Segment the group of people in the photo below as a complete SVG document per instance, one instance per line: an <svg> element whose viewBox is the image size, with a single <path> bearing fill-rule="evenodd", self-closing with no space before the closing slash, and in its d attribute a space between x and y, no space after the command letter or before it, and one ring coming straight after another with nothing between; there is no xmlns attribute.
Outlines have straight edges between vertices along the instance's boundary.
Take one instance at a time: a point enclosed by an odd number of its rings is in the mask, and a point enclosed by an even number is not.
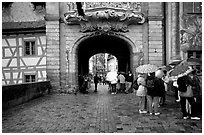
<svg viewBox="0 0 204 135"><path fill-rule="evenodd" d="M79 75L79 89L81 93L86 93L84 94L88 93L88 89L91 88L91 87L92 79L95 85L94 93L95 92L97 92L97 86L99 83L104 84L105 84L105 78L102 76L98 76L100 75L96 73L93 77L91 74L84 75L83 77L83 75Z"/></svg>
<svg viewBox="0 0 204 135"><path fill-rule="evenodd" d="M196 98L200 95L201 91L199 79L196 74L196 70L192 69L178 76L169 77L171 76L169 76L167 71L159 69L158 71L152 73L144 74L139 74L137 78L133 83L133 88L135 93L139 98L140 99L139 106L139 113L148 113L148 111L150 115L158 115L160 114L159 110L159 106L165 104L165 95L168 89L168 85L173 84L168 82L173 81L178 85L174 86L178 91L180 105L181 107L181 111L183 115L183 119L189 119L187 118L199 120L200 119L197 115Z"/></svg>
<svg viewBox="0 0 204 135"><path fill-rule="evenodd" d="M158 71L152 73L146 74L139 74L137 79L134 82L134 86L133 84L134 91L139 98L140 98L139 107L139 113L147 113L147 108L151 116L154 112L155 115L159 115L160 113L158 109L159 106L161 102L161 104L165 104L165 92L167 91L167 87L165 87L166 80L164 80L165 78L164 74L162 70L158 70Z"/></svg>
<svg viewBox="0 0 204 135"><path fill-rule="evenodd" d="M126 74L123 72L112 72L114 71L107 73L106 79L109 85L109 89L112 94L120 93L124 93L128 94L129 91L132 91L133 75L130 71Z"/></svg>
<svg viewBox="0 0 204 135"><path fill-rule="evenodd" d="M82 76L84 75L79 75L79 90L80 92L85 94L88 93L88 90L91 86L91 78L93 78L89 75L86 75Z"/></svg>
<svg viewBox="0 0 204 135"><path fill-rule="evenodd" d="M119 92L124 93L134 92L136 96L138 96L140 100L139 103L139 113L148 113L148 111L150 115L160 115L159 108L160 106L165 105L166 97L166 93L170 87L174 88L175 93L177 102L180 102L181 110L183 115L183 119L189 119L187 118L199 120L200 119L197 115L196 99L201 95L201 91L199 79L196 74L196 70L192 69L188 70L184 73L177 76L169 76L169 72L165 70L160 69L155 72L144 74L139 74L135 80L133 80L133 75L130 71L126 74L123 72L115 72L117 71L108 72L106 76L106 80L108 83L111 94L115 94ZM87 90L90 86L91 81L91 77L87 75L88 76L80 76L79 78L80 88L82 93L87 93ZM97 86L100 81L100 77L96 74L93 78L93 81L95 85L95 89L94 92L97 92Z"/></svg>

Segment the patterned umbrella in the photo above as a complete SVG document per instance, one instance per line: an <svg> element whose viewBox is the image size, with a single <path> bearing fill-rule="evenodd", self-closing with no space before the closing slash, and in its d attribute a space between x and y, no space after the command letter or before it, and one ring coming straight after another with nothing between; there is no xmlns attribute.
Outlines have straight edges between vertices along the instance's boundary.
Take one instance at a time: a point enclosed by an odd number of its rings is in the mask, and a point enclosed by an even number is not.
<svg viewBox="0 0 204 135"><path fill-rule="evenodd" d="M162 70L165 71L163 70L169 71L173 68L169 65L166 65L168 66L163 66L158 68Z"/></svg>
<svg viewBox="0 0 204 135"><path fill-rule="evenodd" d="M158 70L158 67L156 65L148 64L144 64L146 65L142 65L136 68L136 72L141 73L150 73L154 72Z"/></svg>

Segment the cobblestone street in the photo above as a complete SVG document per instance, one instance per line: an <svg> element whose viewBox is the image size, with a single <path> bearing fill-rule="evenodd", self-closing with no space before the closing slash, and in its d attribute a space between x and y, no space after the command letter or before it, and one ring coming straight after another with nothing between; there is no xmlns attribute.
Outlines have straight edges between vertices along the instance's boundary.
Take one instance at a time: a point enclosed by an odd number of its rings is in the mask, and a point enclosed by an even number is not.
<svg viewBox="0 0 204 135"><path fill-rule="evenodd" d="M124 94L120 93L115 95L111 95L108 90L108 87L104 85L98 85L98 92L96 93L93 92L93 87L89 90L89 94L80 94L75 95L71 94L57 94L47 95L31 101L22 105L12 108L3 112L2 119L2 132L5 133L75 133L111 133L115 132L120 133L192 133L202 133L202 120L183 120L179 105L179 104L174 102L173 96L167 96L167 105L159 108L161 113L159 116L152 115L146 114L138 114L138 98L132 93L128 94Z"/></svg>

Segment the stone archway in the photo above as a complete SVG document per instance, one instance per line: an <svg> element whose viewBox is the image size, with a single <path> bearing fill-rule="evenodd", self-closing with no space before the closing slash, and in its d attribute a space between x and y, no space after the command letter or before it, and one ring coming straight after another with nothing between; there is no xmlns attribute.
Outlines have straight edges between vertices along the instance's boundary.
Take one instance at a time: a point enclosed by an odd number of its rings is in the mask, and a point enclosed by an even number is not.
<svg viewBox="0 0 204 135"><path fill-rule="evenodd" d="M88 34L78 39L72 47L70 51L70 55L69 55L71 60L75 62L69 64L69 70L71 77L71 85L75 85L78 81L78 75L80 74L84 74L88 73L88 61L90 57L98 53L110 53L114 55L118 60L118 70L126 72L130 70L131 72L135 66L135 64L138 65L138 55L137 51L136 46L130 39L125 36L121 34L115 33L107 33L109 34L101 33L91 33L93 34Z"/></svg>

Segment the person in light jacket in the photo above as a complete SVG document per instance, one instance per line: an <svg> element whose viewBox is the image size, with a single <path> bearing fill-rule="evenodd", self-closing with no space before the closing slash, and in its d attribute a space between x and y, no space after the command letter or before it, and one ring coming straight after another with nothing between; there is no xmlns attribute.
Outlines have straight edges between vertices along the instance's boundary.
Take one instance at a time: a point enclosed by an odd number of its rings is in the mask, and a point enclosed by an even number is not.
<svg viewBox="0 0 204 135"><path fill-rule="evenodd" d="M147 111L145 109L145 99L147 94L147 90L145 84L146 86L146 83L144 77L140 76L139 78L138 76L137 82L139 86L137 91L136 94L140 99L139 104L139 113L147 113Z"/></svg>

